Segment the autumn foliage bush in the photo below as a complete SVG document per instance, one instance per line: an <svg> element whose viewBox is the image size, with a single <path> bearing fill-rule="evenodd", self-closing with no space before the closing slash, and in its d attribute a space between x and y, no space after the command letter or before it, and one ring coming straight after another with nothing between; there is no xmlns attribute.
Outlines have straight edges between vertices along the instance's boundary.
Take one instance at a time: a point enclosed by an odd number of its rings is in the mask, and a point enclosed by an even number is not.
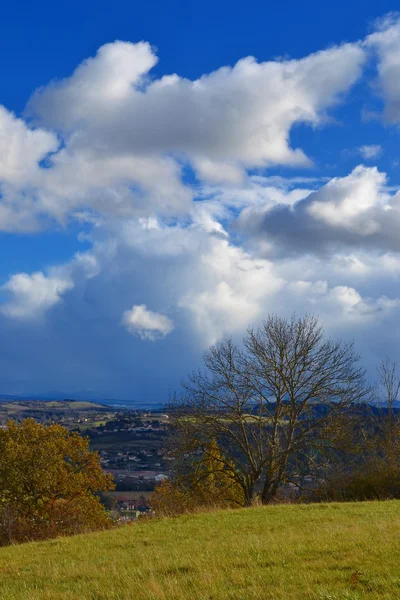
<svg viewBox="0 0 400 600"><path fill-rule="evenodd" d="M245 502L243 490L234 477L234 471L222 454L216 441L212 440L204 449L203 454L198 459L193 461L188 471L175 477L173 481L165 480L156 488L151 497L151 505L156 514L162 516L173 516L206 508L225 508L243 506Z"/></svg>
<svg viewBox="0 0 400 600"><path fill-rule="evenodd" d="M102 471L98 454L89 451L89 441L59 425L44 426L31 419L26 419L20 424L10 420L6 429L0 430L0 545L17 542L47 538L104 528L110 525L108 517L96 494L114 488L112 477Z"/></svg>

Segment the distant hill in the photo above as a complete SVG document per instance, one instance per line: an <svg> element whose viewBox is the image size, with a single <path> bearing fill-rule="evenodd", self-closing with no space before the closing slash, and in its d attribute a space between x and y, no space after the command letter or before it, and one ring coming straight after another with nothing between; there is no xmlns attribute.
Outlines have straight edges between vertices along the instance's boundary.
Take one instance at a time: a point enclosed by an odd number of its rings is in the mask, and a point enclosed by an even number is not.
<svg viewBox="0 0 400 600"><path fill-rule="evenodd" d="M48 408L64 410L68 408L75 410L90 409L95 409L110 408L106 405L89 401L83 401L71 399L59 400L27 399L14 399L0 397L0 408L6 406L12 406L16 408L19 406L24 407L29 406L30 409L34 410L40 407L46 407Z"/></svg>
<svg viewBox="0 0 400 600"><path fill-rule="evenodd" d="M107 401L102 399L91 399L73 398L56 394L52 395L19 395L1 394L0 392L0 403L6 401L16 401L20 402L25 401L32 401L47 402L51 401L58 402L85 402L91 404L107 405ZM114 400L110 400L110 402L117 402Z"/></svg>
<svg viewBox="0 0 400 600"><path fill-rule="evenodd" d="M67 400L25 400L27 399L14 400L0 399L0 422L6 423L9 418L23 418L32 416L38 418L49 413L55 414L94 413L92 412L110 413L116 410L106 405L85 401Z"/></svg>
<svg viewBox="0 0 400 600"><path fill-rule="evenodd" d="M400 500L345 504L283 505L200 514L175 518L142 522L104 532L4 548L0 548L0 592L2 600L113 600L316 600L394 600L400 597L400 546L398 539L400 528Z"/></svg>
<svg viewBox="0 0 400 600"><path fill-rule="evenodd" d="M85 402L104 406L123 407L135 409L152 410L158 409L163 407L165 403L156 402L150 403L146 403L141 401L127 400L123 400L112 398L101 398L93 394L93 398L88 396L88 394L78 393L72 398L59 392L51 392L44 394L14 395L0 393L0 403L8 401L38 401L45 402L52 401Z"/></svg>

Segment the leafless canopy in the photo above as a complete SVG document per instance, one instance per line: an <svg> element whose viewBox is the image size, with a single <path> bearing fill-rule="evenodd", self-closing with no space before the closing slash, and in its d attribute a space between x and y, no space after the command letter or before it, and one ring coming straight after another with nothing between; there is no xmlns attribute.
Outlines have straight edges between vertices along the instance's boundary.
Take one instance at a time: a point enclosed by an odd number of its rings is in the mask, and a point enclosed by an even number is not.
<svg viewBox="0 0 400 600"><path fill-rule="evenodd" d="M297 467L317 461L337 422L336 418L352 404L363 401L367 393L364 370L358 366L358 356L354 353L353 344L327 339L317 319L312 316L286 319L270 315L260 328L248 330L240 347L229 339L213 346L204 354L204 370L193 373L184 384L184 399L175 407L176 423L179 434L181 452L187 454L203 447L212 438L217 439L223 449L226 466L243 488L247 502L251 501L255 487L259 487L262 500L266 503L273 498L282 483L291 481L298 486L299 480Z"/></svg>

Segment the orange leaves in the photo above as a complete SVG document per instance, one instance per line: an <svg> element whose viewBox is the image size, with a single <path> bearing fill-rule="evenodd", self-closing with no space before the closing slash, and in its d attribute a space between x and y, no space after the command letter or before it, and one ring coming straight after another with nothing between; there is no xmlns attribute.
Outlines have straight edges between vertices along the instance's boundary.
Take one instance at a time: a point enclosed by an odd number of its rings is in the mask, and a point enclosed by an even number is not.
<svg viewBox="0 0 400 600"><path fill-rule="evenodd" d="M95 493L113 488L112 476L102 471L98 455L89 451L88 439L83 438L59 425L44 426L31 419L26 419L20 424L10 421L6 430L0 430L0 537L0 541L41 538L64 533L71 533L106 525L107 517Z"/></svg>
<svg viewBox="0 0 400 600"><path fill-rule="evenodd" d="M222 508L243 506L245 502L244 491L237 481L234 468L222 453L215 439L204 449L201 460L194 461L186 473L178 477L173 481L163 481L155 490L151 498L151 505L155 512L160 515L171 516L208 507L217 507Z"/></svg>

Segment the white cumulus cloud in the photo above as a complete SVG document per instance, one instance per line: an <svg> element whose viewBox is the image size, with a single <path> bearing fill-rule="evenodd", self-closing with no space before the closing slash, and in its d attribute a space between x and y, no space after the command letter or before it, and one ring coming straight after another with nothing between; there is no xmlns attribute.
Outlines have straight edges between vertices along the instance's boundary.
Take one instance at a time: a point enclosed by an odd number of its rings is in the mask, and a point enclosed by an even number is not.
<svg viewBox="0 0 400 600"><path fill-rule="evenodd" d="M238 180L240 168L278 164L307 164L308 160L300 148L291 148L288 139L291 127L300 121L314 125L324 120L326 110L339 101L341 97L360 76L366 53L359 44L347 44L319 52L299 60L272 61L260 63L251 57L244 58L233 67L225 67L192 81L173 75L146 82L143 78L157 60L148 44L115 43L102 46L95 57L83 63L70 78L41 89L31 98L30 109L46 126L55 127L69 137L69 147L75 151L89 146L94 150L133 157L161 153L177 153L186 157L203 178Z"/></svg>
<svg viewBox="0 0 400 600"><path fill-rule="evenodd" d="M122 322L129 332L138 335L141 339L153 341L161 337L164 337L173 331L174 325L171 319L162 314L154 312L148 309L143 303L142 305L134 305L132 309L128 310L123 313Z"/></svg>
<svg viewBox="0 0 400 600"><path fill-rule="evenodd" d="M347 176L334 178L318 190L311 193L307 197L292 204L284 203L264 208L250 207L242 212L238 220L240 229L262 242L266 238L269 242L270 254L288 255L294 252L301 253L320 253L333 252L344 247L360 247L386 251L400 251L400 243L398 233L400 226L400 192L387 192L386 186L387 176L375 167L358 166Z"/></svg>
<svg viewBox="0 0 400 600"><path fill-rule="evenodd" d="M22 119L17 118L0 104L0 182L18 185L34 182L34 178L38 170L38 163L50 152L55 152L59 146L59 142L55 134L41 129L30 129Z"/></svg>
<svg viewBox="0 0 400 600"><path fill-rule="evenodd" d="M51 308L60 301L63 293L73 288L73 282L68 279L63 279L56 276L46 276L41 272L35 272L31 274L23 273L19 273L12 275L8 281L2 286L1 291L5 292L10 298L8 302L0 305L1 312L7 316L18 319L29 320L42 316L44 312Z"/></svg>

